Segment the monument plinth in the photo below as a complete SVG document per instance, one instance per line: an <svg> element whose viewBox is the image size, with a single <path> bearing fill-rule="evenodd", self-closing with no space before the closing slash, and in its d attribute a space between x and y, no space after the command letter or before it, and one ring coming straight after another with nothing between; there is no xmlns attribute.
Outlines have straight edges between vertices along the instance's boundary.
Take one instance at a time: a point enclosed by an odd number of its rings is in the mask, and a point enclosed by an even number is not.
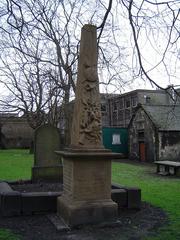
<svg viewBox="0 0 180 240"><path fill-rule="evenodd" d="M117 204L111 200L111 161L113 154L107 150L105 150L102 144L100 99L97 66L98 55L97 50L97 38L96 27L92 25L85 25L82 29L80 47L80 53L78 65L78 73L74 111L71 135L71 144L68 150L58 152L62 157L64 165L63 172L63 178L64 188L62 196L58 198L57 206L58 214L71 226L88 223L93 223L103 221L116 216L117 214Z"/></svg>

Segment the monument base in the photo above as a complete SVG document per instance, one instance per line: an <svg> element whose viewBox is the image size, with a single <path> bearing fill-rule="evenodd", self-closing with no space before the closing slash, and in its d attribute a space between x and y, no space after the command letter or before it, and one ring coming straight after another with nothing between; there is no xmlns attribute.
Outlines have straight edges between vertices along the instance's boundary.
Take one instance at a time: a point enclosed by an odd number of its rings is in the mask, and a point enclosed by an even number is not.
<svg viewBox="0 0 180 240"><path fill-rule="evenodd" d="M117 204L110 199L108 200L105 199L97 201L70 201L62 196L63 197L58 197L57 202L57 209L58 213L69 226L72 227L84 224L91 224L106 221L113 218L117 217Z"/></svg>
<svg viewBox="0 0 180 240"><path fill-rule="evenodd" d="M35 182L41 181L48 182L63 182L63 166L61 165L58 165L54 166L36 166L32 167L32 181Z"/></svg>
<svg viewBox="0 0 180 240"><path fill-rule="evenodd" d="M117 216L118 212L118 207L116 203L112 201L111 196L111 159L116 155L108 151L102 149L98 150L74 150L72 149L68 151L63 151L55 152L62 156L63 166L63 192L62 196L58 198L57 205L57 212L64 220L68 225L72 226L89 223L94 223L108 220L109 218L113 218Z"/></svg>

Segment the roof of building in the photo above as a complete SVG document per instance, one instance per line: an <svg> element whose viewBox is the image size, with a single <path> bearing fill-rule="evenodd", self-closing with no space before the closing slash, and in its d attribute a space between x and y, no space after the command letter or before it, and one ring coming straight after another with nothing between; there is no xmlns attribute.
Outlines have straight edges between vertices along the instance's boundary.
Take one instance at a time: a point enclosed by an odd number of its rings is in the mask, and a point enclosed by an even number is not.
<svg viewBox="0 0 180 240"><path fill-rule="evenodd" d="M151 93L157 93L166 94L166 91L165 90L157 89L137 89L123 93L115 94L114 95L112 94L113 95L109 97L112 99L116 99L127 96L128 97L138 93L142 93L146 94Z"/></svg>
<svg viewBox="0 0 180 240"><path fill-rule="evenodd" d="M141 105L141 106L158 129L164 131L180 131L180 105L174 105L176 106L168 105Z"/></svg>

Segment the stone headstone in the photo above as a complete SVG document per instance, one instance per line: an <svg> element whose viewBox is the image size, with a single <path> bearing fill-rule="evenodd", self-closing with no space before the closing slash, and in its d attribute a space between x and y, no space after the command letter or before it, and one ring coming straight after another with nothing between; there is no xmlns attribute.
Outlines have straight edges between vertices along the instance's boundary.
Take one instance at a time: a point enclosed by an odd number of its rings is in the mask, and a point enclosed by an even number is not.
<svg viewBox="0 0 180 240"><path fill-rule="evenodd" d="M35 130L34 145L34 166L32 170L32 180L35 181L39 181L43 180L48 181L62 181L62 166L60 158L60 157L54 152L60 150L60 136L59 131L56 127L49 125L44 125L42 126L41 126Z"/></svg>

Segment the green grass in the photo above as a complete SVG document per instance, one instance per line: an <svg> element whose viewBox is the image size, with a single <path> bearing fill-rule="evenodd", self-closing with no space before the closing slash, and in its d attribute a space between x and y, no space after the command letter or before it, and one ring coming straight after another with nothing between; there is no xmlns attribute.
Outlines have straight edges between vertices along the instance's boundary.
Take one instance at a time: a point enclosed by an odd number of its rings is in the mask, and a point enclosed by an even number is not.
<svg viewBox="0 0 180 240"><path fill-rule="evenodd" d="M123 163L113 163L112 168L112 181L119 184L129 186L133 186L141 188L142 194L142 200L150 203L155 206L161 207L165 211L167 212L170 222L169 226L162 227L156 237L148 238L146 239L161 240L176 240L180 239L180 179L157 176L154 174L155 170L154 166L146 165L135 165Z"/></svg>
<svg viewBox="0 0 180 240"><path fill-rule="evenodd" d="M19 235L13 234L10 230L6 229L1 229L0 227L0 240L20 240L21 239Z"/></svg>
<svg viewBox="0 0 180 240"><path fill-rule="evenodd" d="M33 155L29 155L29 150L14 149L12 150L0 150L0 180L11 180L30 179L31 177L31 168L33 164ZM13 234L10 230L0 228L0 240L19 240L21 239L19 235L17 235Z"/></svg>
<svg viewBox="0 0 180 240"><path fill-rule="evenodd" d="M31 177L31 168L33 165L33 155L29 154L29 150L25 149L21 150L22 149L14 149L12 150L0 150L0 180L13 180L26 179L30 179Z"/></svg>

